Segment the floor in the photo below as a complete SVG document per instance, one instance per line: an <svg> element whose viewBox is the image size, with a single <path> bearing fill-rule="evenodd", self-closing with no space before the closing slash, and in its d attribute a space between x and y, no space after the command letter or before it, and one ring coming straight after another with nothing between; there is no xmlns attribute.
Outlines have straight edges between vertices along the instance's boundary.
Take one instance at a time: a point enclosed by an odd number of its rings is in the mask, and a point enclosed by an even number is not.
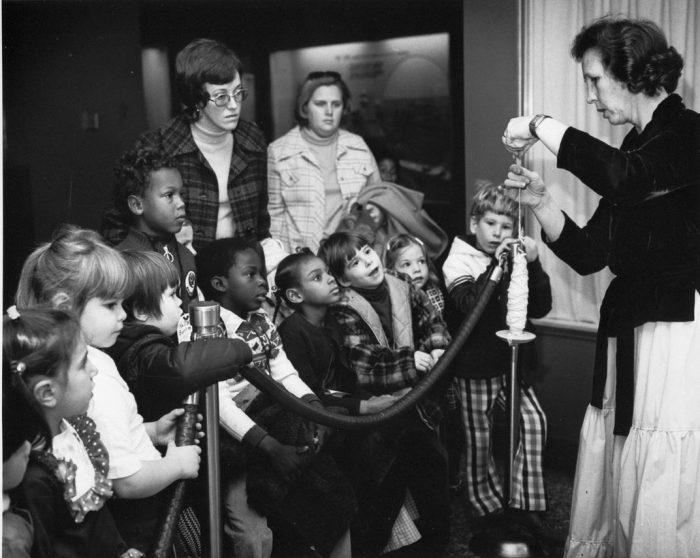
<svg viewBox="0 0 700 558"><path fill-rule="evenodd" d="M564 539L568 530L571 499L575 465L575 461L571 455L563 456L555 453L556 457L550 455L546 458L545 477L548 496L548 506L547 521L554 531ZM384 556L384 558L492 558L492 556L475 554L470 551L469 544L473 534L473 523L464 494L460 493L453 493L451 497L451 530L449 543L444 552L438 555L427 551L410 551L410 547ZM562 557L563 547L551 549L548 556Z"/></svg>

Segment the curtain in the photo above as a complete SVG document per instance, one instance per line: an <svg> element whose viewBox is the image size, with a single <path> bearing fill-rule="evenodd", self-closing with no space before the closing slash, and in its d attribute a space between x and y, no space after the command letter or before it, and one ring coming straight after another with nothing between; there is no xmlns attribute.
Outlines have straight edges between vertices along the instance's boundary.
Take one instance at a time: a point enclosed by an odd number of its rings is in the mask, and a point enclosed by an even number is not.
<svg viewBox="0 0 700 558"><path fill-rule="evenodd" d="M700 111L700 40L697 35L700 21L700 3L695 0L555 0L522 0L523 47L522 88L524 114L544 113L584 131L614 146L620 145L630 126L612 126L596 113L594 106L586 103L580 66L569 54L571 42L583 26L606 14L619 14L629 17L650 19L661 27L670 43L684 57L684 68L677 92L682 96L687 107ZM564 325L594 325L598 323L600 302L612 276L608 270L586 277L579 276L541 244L539 251L542 263L552 282L553 308L548 318ZM599 197L566 171L557 169L555 156L537 143L526 155L524 164L541 175L560 207L579 225L584 225L598 206ZM527 228L530 235L540 240L539 227L534 219L528 219Z"/></svg>

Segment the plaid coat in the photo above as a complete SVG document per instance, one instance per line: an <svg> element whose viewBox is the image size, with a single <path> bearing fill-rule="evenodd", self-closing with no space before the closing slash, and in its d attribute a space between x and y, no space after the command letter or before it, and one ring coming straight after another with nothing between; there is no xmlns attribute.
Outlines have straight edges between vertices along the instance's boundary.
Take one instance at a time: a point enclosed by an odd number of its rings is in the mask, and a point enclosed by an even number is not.
<svg viewBox="0 0 700 558"><path fill-rule="evenodd" d="M181 114L157 129L145 132L138 139L135 147L161 146L166 153L175 159L185 187L183 193L188 218L192 221L194 232L193 246L198 250L215 239L218 214L218 184L216 176L208 162L196 145L191 133L189 124ZM241 120L233 132L234 142L228 181L228 194L236 229L234 235L256 242L269 236L270 218L267 208L268 200L266 178L266 142L260 129L253 123ZM129 225L116 211L110 210L105 217L102 234L109 242L118 243L125 235Z"/></svg>
<svg viewBox="0 0 700 558"><path fill-rule="evenodd" d="M270 196L269 209L271 220L270 232L273 237L281 240L290 254L298 247L309 247L313 252L317 252L326 227L325 190L320 166L301 134L300 127L296 127L270 144L268 148L268 184ZM336 165L337 177L343 201L343 214L347 213L363 187L379 181L379 172L373 155L361 137L341 129L337 141Z"/></svg>
<svg viewBox="0 0 700 558"><path fill-rule="evenodd" d="M403 294L392 296L392 313L407 313L403 318L412 328L413 346L399 346L395 339L387 340L385 335L380 340L372 326L372 312L376 314L367 301L351 289L345 289L339 305L331 307L331 311L341 326L344 344L350 364L358 379L358 384L374 394L386 394L414 386L424 375L415 368L414 351L430 352L435 349L446 349L450 342L451 338L444 321L422 290L415 288L411 283L386 275L386 281L395 292L407 290L407 305L401 310L395 303ZM421 414L433 427L438 423L442 415L436 401L431 397L419 404ZM395 324L395 338L397 333Z"/></svg>

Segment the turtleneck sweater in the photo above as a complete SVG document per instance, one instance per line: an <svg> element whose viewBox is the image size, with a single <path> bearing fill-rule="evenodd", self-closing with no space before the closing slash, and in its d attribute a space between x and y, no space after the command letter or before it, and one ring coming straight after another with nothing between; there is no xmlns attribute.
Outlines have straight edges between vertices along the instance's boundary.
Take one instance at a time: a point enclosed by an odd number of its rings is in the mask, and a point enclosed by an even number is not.
<svg viewBox="0 0 700 558"><path fill-rule="evenodd" d="M301 135L318 162L321 172L325 195L325 218L326 224L323 234L324 238L335 232L343 215L343 200L337 176L336 160L338 132L327 138L323 138L314 133L306 127L301 127Z"/></svg>
<svg viewBox="0 0 700 558"><path fill-rule="evenodd" d="M352 287L355 291L367 300L372 307L377 313L385 333L391 344L394 342L393 318L390 294L386 279L379 286L370 288Z"/></svg>
<svg viewBox="0 0 700 558"><path fill-rule="evenodd" d="M231 206L228 194L228 178L234 142L233 133L226 131L219 131L215 132L205 129L198 121L190 126L194 142L202 153L214 172L218 183L218 211L215 238L232 237L235 231L235 224L233 219Z"/></svg>

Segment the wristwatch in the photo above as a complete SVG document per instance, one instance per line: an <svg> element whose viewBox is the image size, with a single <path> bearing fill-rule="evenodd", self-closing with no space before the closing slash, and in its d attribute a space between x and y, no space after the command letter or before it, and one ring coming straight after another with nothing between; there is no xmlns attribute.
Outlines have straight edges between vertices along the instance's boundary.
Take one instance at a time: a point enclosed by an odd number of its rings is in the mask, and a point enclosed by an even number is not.
<svg viewBox="0 0 700 558"><path fill-rule="evenodd" d="M529 131L532 137L539 139L539 137L536 132L537 127L546 119L551 117L547 115L541 114L536 114L529 123Z"/></svg>

